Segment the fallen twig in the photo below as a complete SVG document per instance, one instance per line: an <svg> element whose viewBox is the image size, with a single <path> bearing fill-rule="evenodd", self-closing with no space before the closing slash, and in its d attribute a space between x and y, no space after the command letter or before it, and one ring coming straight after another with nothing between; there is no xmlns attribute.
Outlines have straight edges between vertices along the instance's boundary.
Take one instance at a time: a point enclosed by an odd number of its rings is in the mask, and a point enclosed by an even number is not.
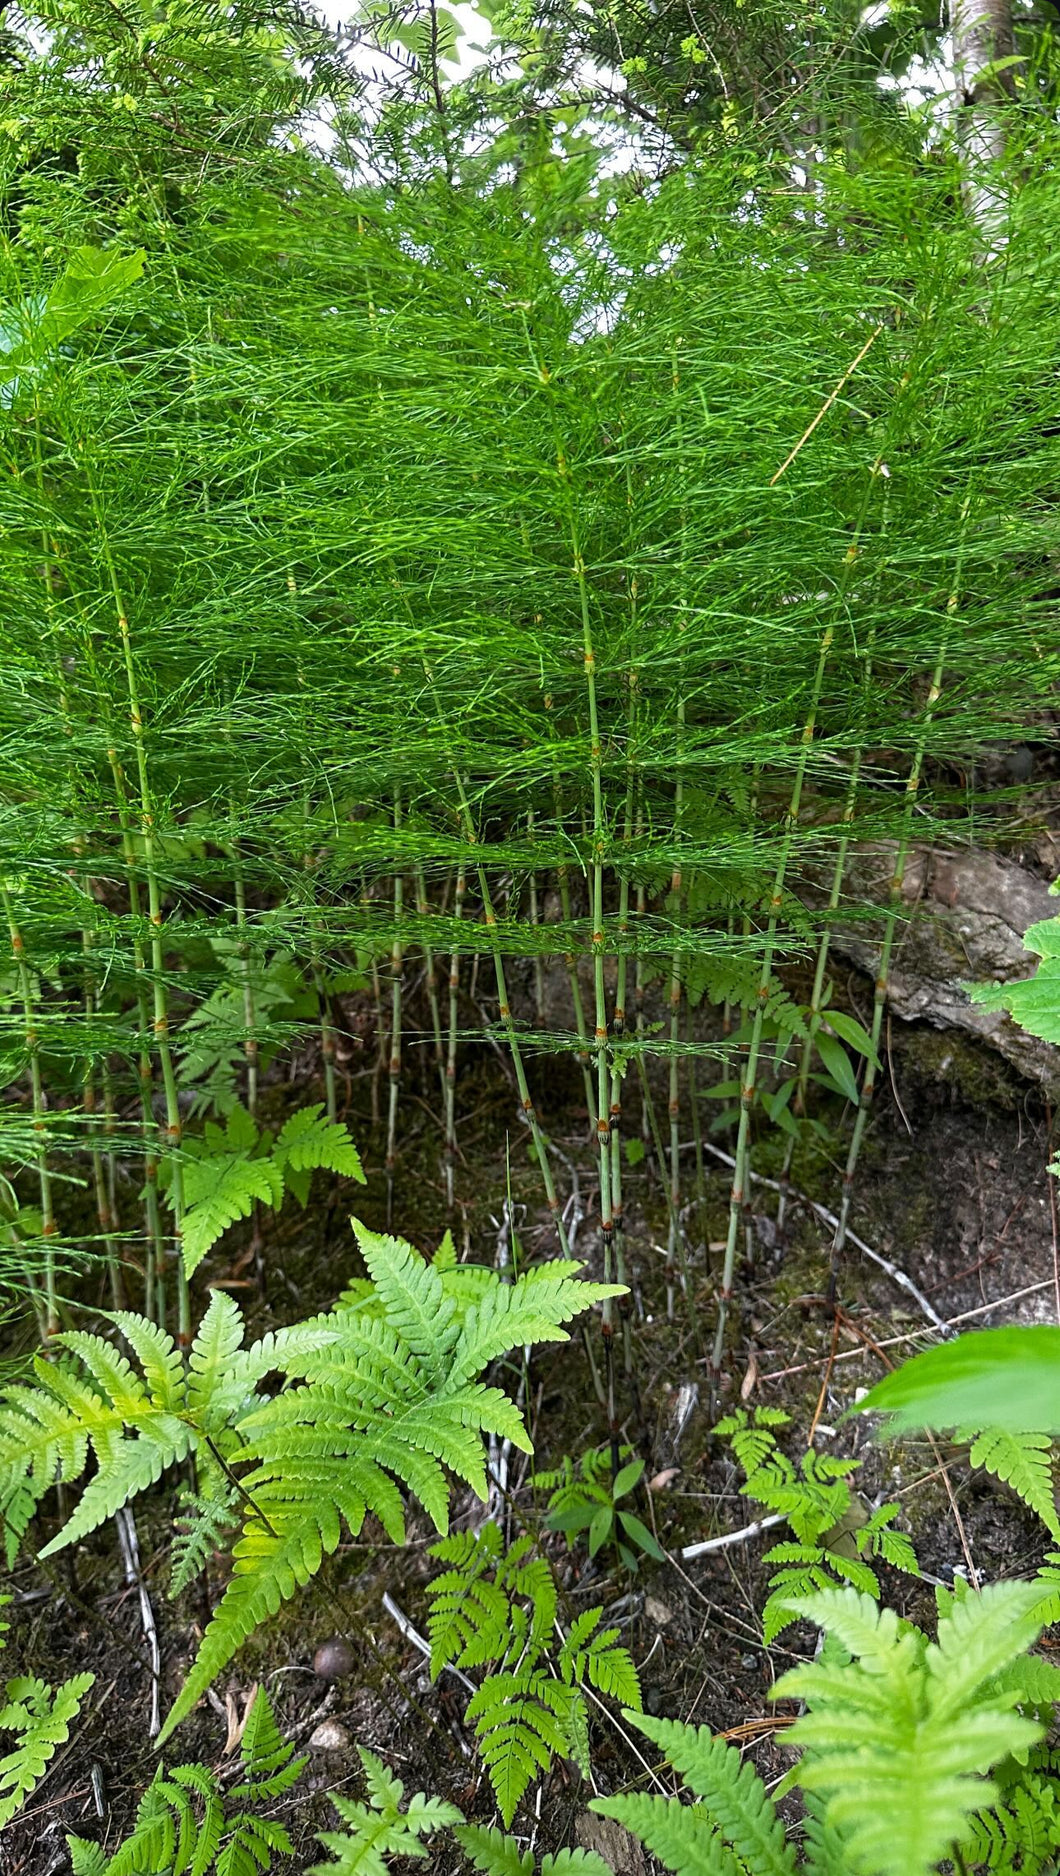
<svg viewBox="0 0 1060 1876"><path fill-rule="evenodd" d="M785 1514L770 1514L734 1531L684 1547L675 1554L684 1561L694 1559L705 1554L720 1551L750 1540L759 1534L785 1522Z"/></svg>
<svg viewBox="0 0 1060 1876"><path fill-rule="evenodd" d="M430 1644L419 1632L387 1591L382 1598L383 1608L390 1616L406 1640L414 1646L428 1661L432 1653ZM476 1691L474 1683L456 1667L447 1664L445 1670L454 1676L467 1691L472 1694Z"/></svg>
<svg viewBox="0 0 1060 1876"><path fill-rule="evenodd" d="M160 1665L160 1648L153 1609L141 1569L136 1528L131 1508L125 1505L116 1513L115 1520L122 1556L126 1583L138 1590L142 1629L149 1651L151 1674L151 1702L149 1726L149 1737L154 1740L160 1729L159 1699Z"/></svg>

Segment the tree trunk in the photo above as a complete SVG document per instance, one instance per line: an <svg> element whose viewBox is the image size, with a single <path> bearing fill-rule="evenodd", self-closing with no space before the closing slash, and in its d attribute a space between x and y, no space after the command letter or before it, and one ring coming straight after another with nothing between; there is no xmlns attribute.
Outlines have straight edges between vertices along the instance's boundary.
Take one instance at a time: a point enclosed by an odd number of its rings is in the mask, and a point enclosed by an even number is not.
<svg viewBox="0 0 1060 1876"><path fill-rule="evenodd" d="M1000 170L1005 153L1005 103L1013 96L1013 67L997 70L999 62L1013 57L1014 39L1011 0L951 0L951 21L959 132L965 155L963 190L968 213L992 246L998 245L1004 209Z"/></svg>

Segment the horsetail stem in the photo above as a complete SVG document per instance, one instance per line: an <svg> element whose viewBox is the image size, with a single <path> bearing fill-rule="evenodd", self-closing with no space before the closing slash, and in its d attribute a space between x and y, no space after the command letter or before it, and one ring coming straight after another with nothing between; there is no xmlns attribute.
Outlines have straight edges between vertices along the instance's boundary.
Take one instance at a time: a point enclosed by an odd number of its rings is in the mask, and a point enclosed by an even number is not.
<svg viewBox="0 0 1060 1876"><path fill-rule="evenodd" d="M888 990L888 975L900 910L914 814L935 707L941 695L952 620L959 606L971 497L970 491L961 506L961 527L954 578L946 604L947 626L942 635L930 682L918 738L904 792L903 818L889 888L888 909L874 987L873 1012L870 1033L872 1052L867 1061L844 1171L839 1211L830 1253L828 1301L836 1304L840 1268L847 1235L856 1171L875 1091L878 1054Z"/></svg>
<svg viewBox="0 0 1060 1876"><path fill-rule="evenodd" d="M49 1241L56 1235L52 1179L47 1146L47 1101L43 1085L35 996L25 946L9 884L6 880L0 880L0 899L3 905L22 1006L23 1030L30 1071L33 1130L37 1141L36 1156L41 1215L41 1235L45 1242L45 1291L42 1340L46 1342L59 1330L54 1251Z"/></svg>
<svg viewBox="0 0 1060 1876"><path fill-rule="evenodd" d="M444 1072L445 1149L445 1171L447 1206L451 1213L455 1200L455 1165L458 1147L455 1122L460 974L460 952L454 947L450 955L448 983L448 1040ZM462 921L466 897L466 867L462 858L458 865L454 895L454 919Z"/></svg>
<svg viewBox="0 0 1060 1876"><path fill-rule="evenodd" d="M426 983L432 1026L435 1064L442 1104L439 1117L444 1131L446 1098L446 1069L443 1046L441 1014L438 991L436 960L434 949L424 934L423 945L426 973ZM417 914L425 928L431 914L431 908L423 865L418 861L414 874Z"/></svg>
<svg viewBox="0 0 1060 1876"><path fill-rule="evenodd" d="M165 1137L175 1234L178 1308L178 1339L183 1347L191 1343L190 1299L182 1249L184 1206L181 1150L183 1130L176 1077L171 1047L168 1002L164 972L163 915L157 863L155 814L136 668L129 621L94 479L86 460L85 471L101 549L114 604L124 665L130 722L137 765L141 829L151 931L151 968L153 999L152 1031L161 1069L166 1109Z"/></svg>
<svg viewBox="0 0 1060 1876"><path fill-rule="evenodd" d="M735 1273L737 1241L743 1214L749 1159L750 1121L754 1098L756 1077L789 858L794 838L825 671L835 631L830 622L821 634L809 706L803 728L790 798L769 903L769 915L757 986L755 1010L740 1093L740 1108L728 1225L714 1342L710 1360L711 1385L715 1392L720 1375L728 1311Z"/></svg>
<svg viewBox="0 0 1060 1876"><path fill-rule="evenodd" d="M386 1172L386 1207L387 1229L391 1230L393 1223L394 1181L397 1158L396 1143L402 1061L402 1005L404 954L402 925L404 884L399 866L393 875L393 909L394 925L390 959L391 1009L390 1047L388 1062L388 1112L385 1168ZM401 792L395 788L393 810L393 825L396 837L400 835L402 811Z"/></svg>

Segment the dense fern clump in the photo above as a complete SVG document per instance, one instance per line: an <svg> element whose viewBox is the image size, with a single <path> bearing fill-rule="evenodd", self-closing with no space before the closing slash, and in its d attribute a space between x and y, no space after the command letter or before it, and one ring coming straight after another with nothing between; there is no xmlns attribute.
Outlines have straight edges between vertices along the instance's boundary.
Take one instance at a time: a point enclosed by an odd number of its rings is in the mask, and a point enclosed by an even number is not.
<svg viewBox="0 0 1060 1876"><path fill-rule="evenodd" d="M233 1574L163 1731L164 1740L253 1630L312 1577L339 1540L342 1521L355 1534L371 1511L395 1544L404 1541L403 1487L418 1498L441 1531L447 1529L451 1473L487 1497L482 1434L494 1434L530 1450L522 1416L503 1392L478 1378L510 1348L567 1339L563 1323L617 1287L583 1282L573 1261L530 1269L511 1285L494 1276L470 1298L446 1290L443 1275L407 1244L354 1225L372 1294L244 1346L241 1313L231 1297L216 1291L191 1347L186 1373L175 1340L145 1319L119 1312L111 1320L133 1350L140 1372L104 1338L76 1330L58 1339L59 1360L36 1362L36 1384L6 1389L0 1416L0 1464L6 1492L24 1491L37 1502L54 1482L75 1483L93 1460L96 1468L62 1531L45 1548L46 1555L79 1540L191 1453L196 1456L202 1509L178 1561L178 1581L186 1581L238 1496L242 1528L233 1550ZM266 1398L261 1384L277 1376L279 1388Z"/></svg>
<svg viewBox="0 0 1060 1876"><path fill-rule="evenodd" d="M602 1626L603 1608L585 1609L565 1626L559 1622L556 1582L547 1559L534 1553L533 1539L523 1536L506 1549L499 1527L488 1523L481 1532L456 1534L433 1547L432 1554L450 1567L428 1584L432 1677L447 1666L489 1669L466 1707L506 1826L532 1779L548 1770L555 1756L568 1756L589 1776L589 1715L583 1685L628 1706L640 1708L640 1682L629 1651L619 1644L619 1630Z"/></svg>
<svg viewBox="0 0 1060 1876"><path fill-rule="evenodd" d="M283 1824L262 1814L265 1806L290 1791L307 1763L280 1734L266 1691L258 1686L251 1696L239 1743L244 1777L227 1787L206 1765L194 1763L159 1769L140 1802L133 1831L109 1857L96 1843L68 1835L72 1876L201 1876L262 1876L272 1868L274 1858L292 1854L291 1837Z"/></svg>
<svg viewBox="0 0 1060 1876"><path fill-rule="evenodd" d="M809 1807L802 1866L820 1876L928 1876L960 1846L1010 1842L1015 1853L1019 1834L1047 1837L1054 1809L1050 1792L1039 1825L1026 1817L1040 1783L1027 1758L1045 1731L1033 1713L1060 1695L1060 1671L1027 1655L1039 1628L1034 1585L1009 1584L941 1599L937 1643L849 1586L798 1599L793 1612L822 1626L829 1639L819 1660L794 1668L775 1684L773 1698L800 1700L807 1710L784 1735L802 1754L785 1784L801 1786ZM592 1808L621 1821L677 1876L789 1876L800 1861L759 1776L734 1748L689 1725L631 1714L626 1717L663 1750L697 1801L691 1806L641 1794L594 1800Z"/></svg>

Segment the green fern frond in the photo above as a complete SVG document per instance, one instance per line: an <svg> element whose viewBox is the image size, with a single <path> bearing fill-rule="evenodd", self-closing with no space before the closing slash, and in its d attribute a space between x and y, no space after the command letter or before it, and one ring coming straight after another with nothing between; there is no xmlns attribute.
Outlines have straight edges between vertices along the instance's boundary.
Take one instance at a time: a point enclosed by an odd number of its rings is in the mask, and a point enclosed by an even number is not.
<svg viewBox="0 0 1060 1876"><path fill-rule="evenodd" d="M639 1678L631 1655L619 1642L619 1630L612 1628L596 1632L604 1611L597 1608L582 1612L574 1621L560 1651L558 1664L561 1676L576 1685L587 1677L596 1690L614 1699L623 1707L639 1711L642 1705Z"/></svg>
<svg viewBox="0 0 1060 1876"><path fill-rule="evenodd" d="M505 1825L509 1825L519 1802L533 1778L548 1770L553 1758L568 1753L571 1734L571 1711L577 1691L539 1671L528 1673L500 1672L489 1676L470 1699L465 1717L474 1724L477 1742Z"/></svg>
<svg viewBox="0 0 1060 1876"><path fill-rule="evenodd" d="M326 1120L322 1103L304 1107L288 1117L275 1141L272 1156L282 1175L285 1185L304 1207L308 1200L311 1175L314 1170L327 1170L364 1184L366 1180L358 1151L344 1123Z"/></svg>
<svg viewBox="0 0 1060 1876"><path fill-rule="evenodd" d="M590 1810L616 1820L634 1835L675 1876L747 1876L748 1865L736 1857L702 1807L682 1804L676 1800L641 1793L590 1801Z"/></svg>
<svg viewBox="0 0 1060 1876"><path fill-rule="evenodd" d="M545 1853L541 1863L541 1876L612 1876L611 1870L602 1857L592 1851L579 1847L562 1849L554 1853Z"/></svg>
<svg viewBox="0 0 1060 1876"><path fill-rule="evenodd" d="M309 1488L300 1492L296 1481L291 1480L285 1502L276 1490L261 1505L269 1524L256 1514L251 1517L233 1551L233 1576L205 1634L187 1678L162 1727L157 1743L161 1746L205 1692L245 1640L303 1586L319 1568L324 1556L335 1550L341 1534L337 1509L332 1501L313 1496Z"/></svg>
<svg viewBox="0 0 1060 1876"><path fill-rule="evenodd" d="M254 1693L244 1726L240 1747L246 1778L225 1793L216 1774L199 1762L160 1769L141 1799L132 1833L108 1860L98 1847L68 1836L74 1876L208 1876L264 1876L276 1855L291 1855L293 1847L284 1825L239 1806L272 1800L290 1789L307 1763L280 1734L268 1697L260 1686Z"/></svg>
<svg viewBox="0 0 1060 1876"><path fill-rule="evenodd" d="M186 1141L183 1174L184 1210L182 1244L185 1270L189 1278L212 1247L235 1221L249 1216L258 1202L275 1209L282 1203L284 1188L283 1172L273 1159L258 1154L261 1135L251 1117L237 1104L228 1115L224 1130L208 1122L202 1138ZM172 1192L166 1192L168 1202L172 1203Z"/></svg>
<svg viewBox="0 0 1060 1876"><path fill-rule="evenodd" d="M388 1773L380 1760L366 1748L357 1747L369 1791L368 1803L353 1801L333 1792L330 1799L347 1829L341 1832L318 1833L318 1841L333 1854L334 1861L312 1865L305 1876L387 1876L387 1855L422 1858L427 1854L421 1839L447 1826L463 1826L463 1816L455 1806L417 1792L409 1801L406 1811L399 1809L404 1795L403 1783Z"/></svg>
<svg viewBox="0 0 1060 1876"><path fill-rule="evenodd" d="M966 1863L1005 1876L1038 1876L1046 1867L1055 1868L1056 1851L1060 1846L1060 1817L1055 1790L1041 1785L1036 1789L1017 1788L994 1807L973 1817L962 1847Z"/></svg>
<svg viewBox="0 0 1060 1876"><path fill-rule="evenodd" d="M1060 1517L1057 1512L1053 1479L1052 1440L1047 1434L1027 1432L1018 1433L988 1428L974 1434L966 1429L958 1435L961 1439L971 1441L969 1459L973 1466L981 1467L1010 1487L1017 1495L1042 1521L1052 1536L1060 1540Z"/></svg>
<svg viewBox="0 0 1060 1876"><path fill-rule="evenodd" d="M217 1475L215 1496L207 1496L183 1487L177 1498L181 1508L177 1515L171 1552L171 1577L169 1593L171 1599L179 1597L207 1566L212 1556L224 1546L238 1524L235 1490L222 1475Z"/></svg>
<svg viewBox="0 0 1060 1876"><path fill-rule="evenodd" d="M762 1612L764 1641L770 1644L799 1618L795 1606L800 1598L832 1588L837 1575L852 1582L854 1588L875 1598L879 1596L879 1585L871 1568L861 1560L842 1557L818 1546L789 1542L774 1546L764 1554L763 1562L782 1567L774 1569L770 1577L770 1593Z"/></svg>
<svg viewBox="0 0 1060 1876"><path fill-rule="evenodd" d="M440 1275L412 1246L402 1240L382 1236L353 1220L359 1248L389 1322L407 1350L421 1363L427 1376L437 1380L449 1365L447 1359L459 1333L454 1300L446 1295Z"/></svg>
<svg viewBox="0 0 1060 1876"><path fill-rule="evenodd" d="M450 1385L454 1386L480 1372L501 1354L526 1345L570 1340L562 1325L597 1301L626 1294L624 1286L587 1283L572 1275L551 1275L547 1265L540 1271L530 1271L508 1286L497 1282L467 1311L449 1368Z"/></svg>
<svg viewBox="0 0 1060 1876"><path fill-rule="evenodd" d="M695 1794L731 1849L759 1876L789 1876L796 1866L794 1849L786 1840L783 1825L754 1766L722 1739L712 1737L708 1729L629 1712L624 1717L656 1744Z"/></svg>
<svg viewBox="0 0 1060 1876"><path fill-rule="evenodd" d="M93 1673L83 1673L69 1679L53 1690L46 1682L31 1676L16 1677L6 1682L4 1703L0 1709L0 1731L13 1733L17 1743L0 1758L0 1830L12 1819L43 1776L57 1748L65 1743L84 1696L96 1681Z"/></svg>
<svg viewBox="0 0 1060 1876"><path fill-rule="evenodd" d="M827 1817L827 1806L817 1793L808 1791L803 1794L805 1814L803 1837L805 1867L811 1876L850 1876L850 1865L847 1840Z"/></svg>
<svg viewBox="0 0 1060 1876"><path fill-rule="evenodd" d="M1049 1552L1034 1579L1039 1595L1036 1611L1037 1620L1042 1627L1050 1627L1060 1623L1060 1552Z"/></svg>
<svg viewBox="0 0 1060 1876"><path fill-rule="evenodd" d="M800 1600L797 1612L827 1629L854 1658L846 1663L822 1660L786 1673L774 1688L774 1697L803 1699L809 1709L787 1736L804 1750L797 1782L826 1799L826 1819L846 1836L852 1867L882 1876L926 1876L966 1833L970 1816L996 1802L997 1786L981 1775L985 1767L1034 1743L1042 1729L1011 1711L1011 1701L991 1691L991 1683L1029 1644L1035 1634L1033 1585L997 1585L953 1605L935 1644L849 1588Z"/></svg>
<svg viewBox="0 0 1060 1876"><path fill-rule="evenodd" d="M454 1836L466 1853L474 1867L485 1876L534 1876L534 1856L531 1850L522 1851L516 1840L493 1827L462 1825L454 1829Z"/></svg>

